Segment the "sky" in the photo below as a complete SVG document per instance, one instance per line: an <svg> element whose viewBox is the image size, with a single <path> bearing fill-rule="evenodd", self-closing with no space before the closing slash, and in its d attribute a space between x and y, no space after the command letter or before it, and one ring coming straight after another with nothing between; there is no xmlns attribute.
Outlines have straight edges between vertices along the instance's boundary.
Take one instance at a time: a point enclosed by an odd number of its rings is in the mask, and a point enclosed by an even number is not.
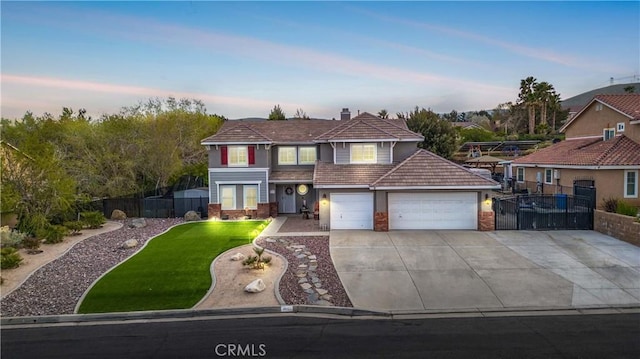
<svg viewBox="0 0 640 359"><path fill-rule="evenodd" d="M25 112L60 114L63 107L84 108L95 117L154 98L192 98L204 101L208 112L231 118L266 117L277 103L290 118L300 108L313 118L339 118L341 108L375 113L384 108L391 114L410 111L417 105L441 113L491 109L502 103L517 100L520 80L530 76L551 83L563 99L613 83L637 82L640 76L640 2L268 2L92 2L1 2L1 115L5 118L21 118Z"/></svg>

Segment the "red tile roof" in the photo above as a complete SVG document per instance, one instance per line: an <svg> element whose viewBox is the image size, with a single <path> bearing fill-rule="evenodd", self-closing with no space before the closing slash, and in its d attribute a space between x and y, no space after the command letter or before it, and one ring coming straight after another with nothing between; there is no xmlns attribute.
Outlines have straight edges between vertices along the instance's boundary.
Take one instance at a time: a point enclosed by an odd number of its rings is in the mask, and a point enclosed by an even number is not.
<svg viewBox="0 0 640 359"><path fill-rule="evenodd" d="M570 139L558 143L517 159L513 161L513 164L527 164L550 165L573 166L609 166L640 165L640 144L622 135L606 141L601 138Z"/></svg>
<svg viewBox="0 0 640 359"><path fill-rule="evenodd" d="M499 187L499 183L481 176L459 165L454 163L421 148L390 171L372 183L372 187L381 188L404 187L476 187L495 188Z"/></svg>
<svg viewBox="0 0 640 359"><path fill-rule="evenodd" d="M640 94L610 94L606 95L596 95L588 104L583 107L566 123L558 131L562 132L579 118L584 111L592 104L595 102L599 102L617 111L630 118L631 121L640 120Z"/></svg>

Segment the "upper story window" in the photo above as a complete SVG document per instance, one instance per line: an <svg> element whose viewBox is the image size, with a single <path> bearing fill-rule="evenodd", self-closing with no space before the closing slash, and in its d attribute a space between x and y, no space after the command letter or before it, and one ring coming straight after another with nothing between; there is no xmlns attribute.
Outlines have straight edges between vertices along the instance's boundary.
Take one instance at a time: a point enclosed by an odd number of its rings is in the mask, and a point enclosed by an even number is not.
<svg viewBox="0 0 640 359"><path fill-rule="evenodd" d="M250 146L243 145L245 146L220 146L220 153L221 157L220 160L220 164L223 166L236 167L247 167L255 164L256 150L255 146L249 145Z"/></svg>
<svg viewBox="0 0 640 359"><path fill-rule="evenodd" d="M525 178L525 168L523 167L517 167L516 174L516 178L517 182L524 182Z"/></svg>
<svg viewBox="0 0 640 359"><path fill-rule="evenodd" d="M638 170L628 170L624 172L624 198L638 198Z"/></svg>
<svg viewBox="0 0 640 359"><path fill-rule="evenodd" d="M597 103L595 107L596 112L597 111L601 111L603 109L603 105L601 103Z"/></svg>
<svg viewBox="0 0 640 359"><path fill-rule="evenodd" d="M377 147L375 143L369 143L355 144L355 143L350 145L351 152L350 161L352 163L376 163L377 157Z"/></svg>
<svg viewBox="0 0 640 359"><path fill-rule="evenodd" d="M604 129L603 130L603 138L605 141L613 138L614 136L615 138L615 129L613 128L606 128Z"/></svg>
<svg viewBox="0 0 640 359"><path fill-rule="evenodd" d="M286 146L288 147L278 147L278 164L283 165L296 165L297 163L296 152L296 147L290 147Z"/></svg>
<svg viewBox="0 0 640 359"><path fill-rule="evenodd" d="M619 123L617 123L616 130L618 132L624 132L625 128L625 123L623 122Z"/></svg>
<svg viewBox="0 0 640 359"><path fill-rule="evenodd" d="M299 147L299 149L298 164L303 165L310 165L315 164L316 158L317 158L316 151L316 147L314 146L311 146L307 147Z"/></svg>

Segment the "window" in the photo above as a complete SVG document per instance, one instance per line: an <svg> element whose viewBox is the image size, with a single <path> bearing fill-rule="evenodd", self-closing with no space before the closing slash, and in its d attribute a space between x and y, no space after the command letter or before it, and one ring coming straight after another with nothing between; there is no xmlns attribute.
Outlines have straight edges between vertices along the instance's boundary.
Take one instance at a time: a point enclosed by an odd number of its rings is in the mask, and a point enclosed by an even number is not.
<svg viewBox="0 0 640 359"><path fill-rule="evenodd" d="M638 170L627 170L624 174L624 198L638 198Z"/></svg>
<svg viewBox="0 0 640 359"><path fill-rule="evenodd" d="M296 153L296 147L279 147L278 150L278 163L281 165L295 165L297 164Z"/></svg>
<svg viewBox="0 0 640 359"><path fill-rule="evenodd" d="M316 158L316 147L300 147L299 149L298 164L303 165L310 165L315 164Z"/></svg>
<svg viewBox="0 0 640 359"><path fill-rule="evenodd" d="M236 209L236 203L235 199L236 185L220 185L220 201L222 210L232 210Z"/></svg>
<svg viewBox="0 0 640 359"><path fill-rule="evenodd" d="M600 103L597 103L595 107L596 112L597 111L601 111L603 107L604 106Z"/></svg>
<svg viewBox="0 0 640 359"><path fill-rule="evenodd" d="M553 169L548 168L546 169L545 170L545 183L548 184L553 184Z"/></svg>
<svg viewBox="0 0 640 359"><path fill-rule="evenodd" d="M517 174L516 176L517 182L524 182L525 178L525 171L524 167L517 167Z"/></svg>
<svg viewBox="0 0 640 359"><path fill-rule="evenodd" d="M256 185L244 185L243 187L244 199L244 208L253 209L257 209L258 197L258 186Z"/></svg>
<svg viewBox="0 0 640 359"><path fill-rule="evenodd" d="M377 155L376 150L376 144L372 143L365 143L363 144L351 144L350 149L351 147L351 163L376 163L376 159Z"/></svg>
<svg viewBox="0 0 640 359"><path fill-rule="evenodd" d="M247 146L228 146L228 165L238 167L244 167L248 166L248 151Z"/></svg>
<svg viewBox="0 0 640 359"><path fill-rule="evenodd" d="M625 128L625 123L623 122L621 123L617 123L617 127L616 128L617 132L624 132Z"/></svg>
<svg viewBox="0 0 640 359"><path fill-rule="evenodd" d="M605 128L603 131L603 137L605 141L613 138L614 136L615 138L615 132L614 128Z"/></svg>

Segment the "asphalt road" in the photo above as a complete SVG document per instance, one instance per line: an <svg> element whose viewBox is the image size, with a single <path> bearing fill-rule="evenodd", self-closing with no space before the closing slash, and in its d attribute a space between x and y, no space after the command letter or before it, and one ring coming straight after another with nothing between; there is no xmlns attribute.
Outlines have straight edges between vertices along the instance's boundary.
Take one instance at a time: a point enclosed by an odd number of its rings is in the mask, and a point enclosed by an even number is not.
<svg viewBox="0 0 640 359"><path fill-rule="evenodd" d="M640 358L640 313L629 314L550 316L522 317L488 317L397 320L383 319L334 319L292 316L258 317L242 319L223 319L201 318L197 320L179 320L166 322L78 324L63 326L31 326L24 328L4 326L1 331L1 355L3 359L18 358L206 358L228 357L305 358L374 358L378 357L425 358Z"/></svg>

